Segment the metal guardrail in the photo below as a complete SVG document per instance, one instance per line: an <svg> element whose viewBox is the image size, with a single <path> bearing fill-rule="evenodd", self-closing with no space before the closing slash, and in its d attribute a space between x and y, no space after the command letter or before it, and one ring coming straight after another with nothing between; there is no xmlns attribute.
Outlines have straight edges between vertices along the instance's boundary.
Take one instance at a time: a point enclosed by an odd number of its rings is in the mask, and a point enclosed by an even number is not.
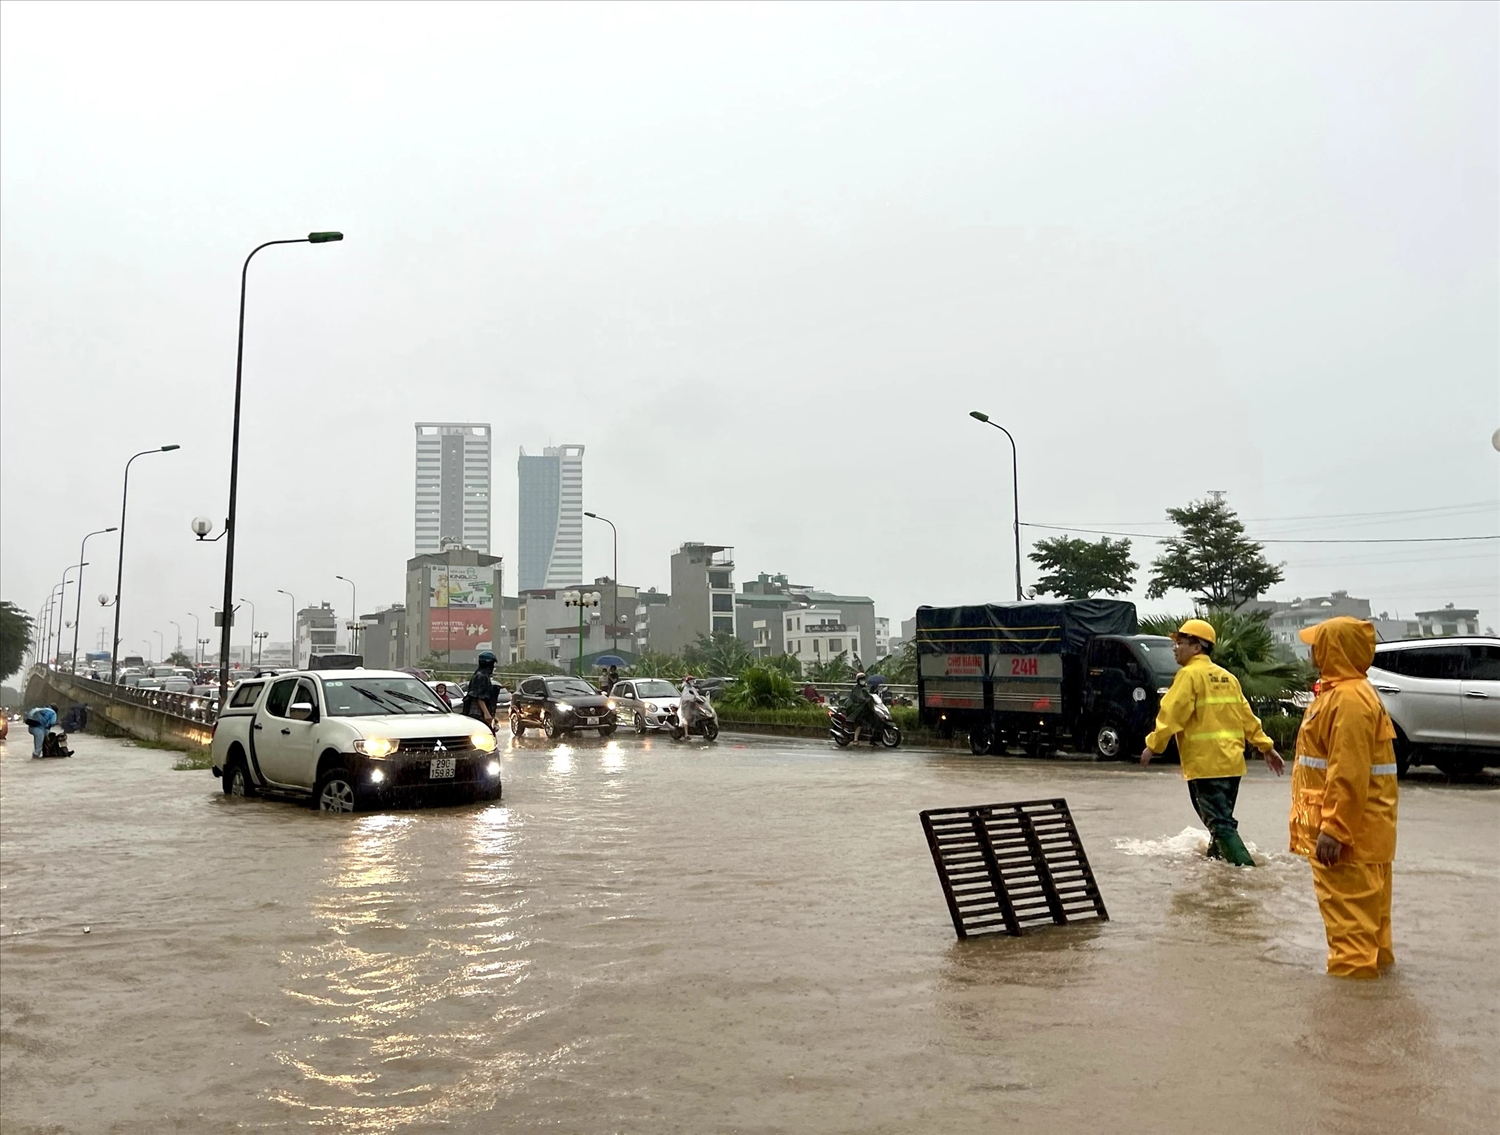
<svg viewBox="0 0 1500 1135"><path fill-rule="evenodd" d="M64 681L99 697L116 703L136 705L199 724L211 724L217 719L218 697L114 685L105 681L87 678L48 668L48 678L57 681Z"/></svg>

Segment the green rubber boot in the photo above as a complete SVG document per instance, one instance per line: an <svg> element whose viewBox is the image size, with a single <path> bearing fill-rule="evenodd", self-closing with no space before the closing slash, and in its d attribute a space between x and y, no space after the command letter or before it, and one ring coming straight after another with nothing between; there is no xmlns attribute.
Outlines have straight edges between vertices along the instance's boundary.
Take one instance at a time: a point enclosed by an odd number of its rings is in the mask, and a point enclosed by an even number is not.
<svg viewBox="0 0 1500 1135"><path fill-rule="evenodd" d="M1255 866L1256 864L1235 829L1226 829L1218 835L1214 841L1218 848L1221 857L1232 865L1239 866Z"/></svg>

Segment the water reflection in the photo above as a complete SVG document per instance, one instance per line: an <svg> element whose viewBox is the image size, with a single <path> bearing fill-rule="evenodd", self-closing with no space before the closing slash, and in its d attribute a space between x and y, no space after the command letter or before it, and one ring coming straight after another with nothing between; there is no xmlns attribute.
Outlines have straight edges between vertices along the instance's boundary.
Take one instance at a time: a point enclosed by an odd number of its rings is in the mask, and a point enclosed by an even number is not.
<svg viewBox="0 0 1500 1135"><path fill-rule="evenodd" d="M550 771L555 774L566 776L572 772L573 746L566 744L560 744L552 750L550 762Z"/></svg>
<svg viewBox="0 0 1500 1135"><path fill-rule="evenodd" d="M601 767L607 771L614 772L622 770L625 766L625 752L618 741L610 741L606 745L601 758Z"/></svg>

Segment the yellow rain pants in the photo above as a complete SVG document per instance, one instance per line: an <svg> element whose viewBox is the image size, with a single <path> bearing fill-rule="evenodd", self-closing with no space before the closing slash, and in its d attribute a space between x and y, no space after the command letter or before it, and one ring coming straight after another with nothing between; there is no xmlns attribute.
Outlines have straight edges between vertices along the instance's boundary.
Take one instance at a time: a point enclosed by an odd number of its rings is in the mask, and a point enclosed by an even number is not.
<svg viewBox="0 0 1500 1135"><path fill-rule="evenodd" d="M1359 978L1377 978L1379 967L1393 962L1391 923L1392 864L1340 863L1332 867L1325 867L1314 859L1312 863L1313 884L1325 925L1329 950L1326 972L1335 976Z"/></svg>
<svg viewBox="0 0 1500 1135"><path fill-rule="evenodd" d="M1378 967L1393 961L1391 930L1391 865L1395 855L1398 793L1394 748L1395 728L1365 674L1374 657L1375 637L1373 625L1350 617L1339 617L1300 632L1312 646L1312 659L1322 675L1322 688L1307 711L1298 734L1290 819L1290 851L1308 857L1329 946L1328 973L1352 977L1377 977ZM1342 846L1339 862L1332 866L1321 865L1315 855L1319 835L1327 835Z"/></svg>

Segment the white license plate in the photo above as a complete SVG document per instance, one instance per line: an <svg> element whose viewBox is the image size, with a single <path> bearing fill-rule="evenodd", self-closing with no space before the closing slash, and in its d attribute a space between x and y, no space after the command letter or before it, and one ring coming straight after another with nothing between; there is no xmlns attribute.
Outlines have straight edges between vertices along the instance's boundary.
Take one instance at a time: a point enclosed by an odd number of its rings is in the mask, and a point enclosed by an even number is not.
<svg viewBox="0 0 1500 1135"><path fill-rule="evenodd" d="M455 778L456 758L435 758L430 762L429 779Z"/></svg>

